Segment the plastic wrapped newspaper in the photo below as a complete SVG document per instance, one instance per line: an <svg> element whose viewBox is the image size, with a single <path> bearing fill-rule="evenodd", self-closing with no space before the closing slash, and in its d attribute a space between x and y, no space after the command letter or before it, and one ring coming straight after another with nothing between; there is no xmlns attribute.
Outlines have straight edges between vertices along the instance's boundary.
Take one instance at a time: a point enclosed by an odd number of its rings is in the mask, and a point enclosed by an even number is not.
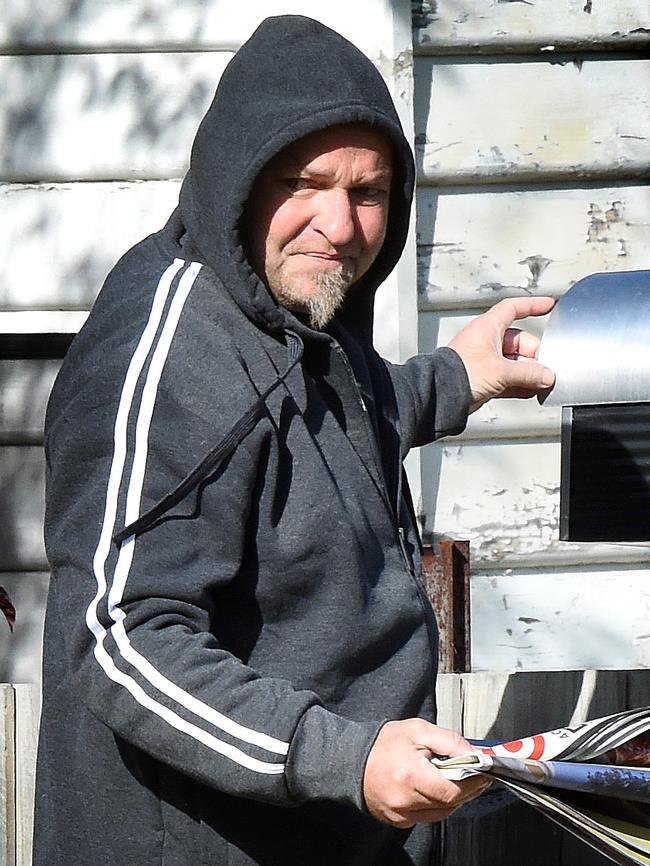
<svg viewBox="0 0 650 866"><path fill-rule="evenodd" d="M599 719L505 743L489 744L475 741L476 752L452 758L434 758L433 762L449 778L458 780L476 773L488 774L525 801L617 863L650 865L650 707L623 712Z"/></svg>

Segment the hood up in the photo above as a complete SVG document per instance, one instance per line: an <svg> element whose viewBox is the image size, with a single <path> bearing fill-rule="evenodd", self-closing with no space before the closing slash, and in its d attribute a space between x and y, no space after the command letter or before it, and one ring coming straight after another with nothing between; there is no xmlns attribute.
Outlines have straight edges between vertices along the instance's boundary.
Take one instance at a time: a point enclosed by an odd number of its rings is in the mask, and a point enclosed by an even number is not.
<svg viewBox="0 0 650 866"><path fill-rule="evenodd" d="M192 150L190 167L181 189L180 204L172 219L171 230L178 234L189 256L208 265L215 272L244 313L262 327L282 334L288 348L286 368L211 450L194 467L177 486L140 517L112 536L118 546L132 536L148 531L213 473L251 430L266 411L265 401L301 360L304 335L312 333L287 310L279 306L245 258L240 229L244 207L254 181L265 164L288 145L319 129L346 123L365 123L383 132L393 144L393 170L387 236L370 270L351 288L336 316L359 341L372 341L372 313L375 290L398 262L406 239L414 181L414 161L383 78L368 59L346 39L316 21L300 16L282 16L266 19L225 69L212 104L199 126Z"/></svg>
<svg viewBox="0 0 650 866"><path fill-rule="evenodd" d="M267 162L290 144L315 131L343 123L363 123L382 131L393 144L394 163L387 237L374 264L349 293L339 315L358 337L369 338L372 330L372 305L375 291L397 263L406 240L414 180L413 158L389 93L380 74L367 57L341 35L307 17L286 15L266 19L236 54L224 72L211 105L199 126L192 149L190 164L180 195L180 229L187 252L214 270L245 314L270 330L283 329L296 320L277 304L248 263L242 244L240 228L243 210L255 178Z"/></svg>

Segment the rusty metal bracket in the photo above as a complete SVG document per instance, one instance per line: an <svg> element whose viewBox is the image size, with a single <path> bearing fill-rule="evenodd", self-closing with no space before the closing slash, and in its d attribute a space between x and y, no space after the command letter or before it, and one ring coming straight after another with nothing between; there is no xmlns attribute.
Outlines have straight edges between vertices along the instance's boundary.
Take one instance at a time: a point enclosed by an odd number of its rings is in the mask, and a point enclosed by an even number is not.
<svg viewBox="0 0 650 866"><path fill-rule="evenodd" d="M459 673L471 671L470 585L470 541L439 539L431 546L425 546L423 560L423 580L425 589L435 611L440 635L439 650L439 670L446 673L453 672Z"/></svg>

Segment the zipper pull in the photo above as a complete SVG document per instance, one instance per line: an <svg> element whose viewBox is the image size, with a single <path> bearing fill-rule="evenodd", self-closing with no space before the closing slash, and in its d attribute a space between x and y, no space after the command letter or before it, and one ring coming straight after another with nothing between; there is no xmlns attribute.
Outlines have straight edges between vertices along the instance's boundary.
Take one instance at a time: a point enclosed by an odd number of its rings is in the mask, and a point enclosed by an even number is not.
<svg viewBox="0 0 650 866"><path fill-rule="evenodd" d="M404 528L400 525L398 528L398 535L401 549L403 554L407 561L410 562L410 557L408 554L406 544L406 537Z"/></svg>

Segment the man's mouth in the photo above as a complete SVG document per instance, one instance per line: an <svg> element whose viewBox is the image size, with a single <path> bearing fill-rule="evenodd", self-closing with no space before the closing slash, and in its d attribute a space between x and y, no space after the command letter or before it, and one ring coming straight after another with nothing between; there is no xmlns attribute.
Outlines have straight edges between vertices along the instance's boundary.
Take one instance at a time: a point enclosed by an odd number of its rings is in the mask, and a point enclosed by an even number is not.
<svg viewBox="0 0 650 866"><path fill-rule="evenodd" d="M352 266L352 257L334 253L327 253L312 251L299 253L315 262L321 263L325 266Z"/></svg>
<svg viewBox="0 0 650 866"><path fill-rule="evenodd" d="M353 256L315 250L307 250L293 253L294 260L299 264L299 269L305 275L313 274L313 276L329 274L333 276L338 275L348 283L353 280L356 270L356 264Z"/></svg>

